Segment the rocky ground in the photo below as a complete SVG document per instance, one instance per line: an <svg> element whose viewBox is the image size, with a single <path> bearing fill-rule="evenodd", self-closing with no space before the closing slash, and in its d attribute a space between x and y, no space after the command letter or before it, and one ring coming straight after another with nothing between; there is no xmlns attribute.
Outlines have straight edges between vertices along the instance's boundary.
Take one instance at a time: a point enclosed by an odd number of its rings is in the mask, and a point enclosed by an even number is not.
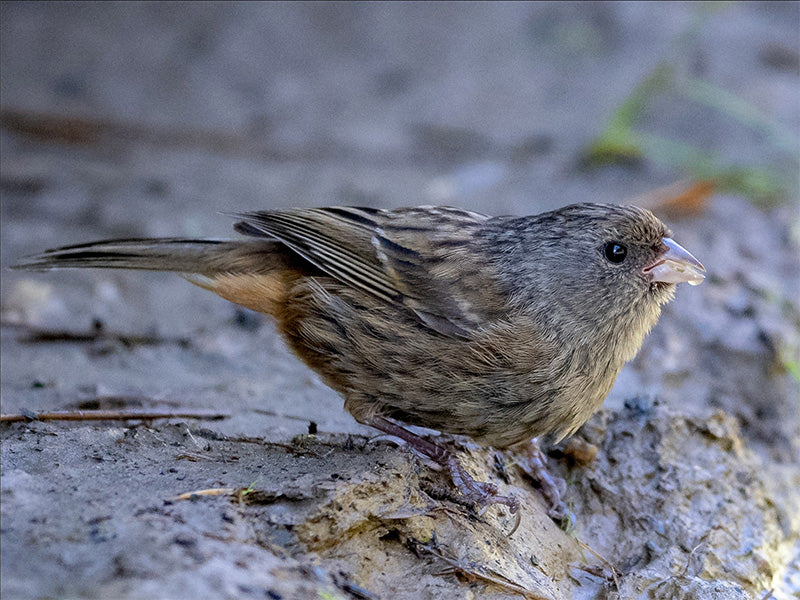
<svg viewBox="0 0 800 600"><path fill-rule="evenodd" d="M3 598L649 598L797 598L800 593L800 305L800 218L798 214L798 3L746 3L724 6L638 3L438 4L58 4L5 2L0 9L1 95L2 413L26 418L0 424L1 591ZM576 201L635 202L650 206L671 223L675 238L703 261L710 275L699 288L682 287L634 362L624 370L603 409L571 441L549 450L551 468L566 479L574 526L565 530L548 518L540 494L515 468L516 456L449 440L472 473L523 499L520 526L500 507L478 516L431 466L351 419L336 396L284 348L271 323L169 275L107 272L30 274L5 267L42 248L116 236L229 235L228 212L285 206L452 204L493 214L531 214ZM31 419L42 412L99 410L151 413L141 420L68 421Z"/></svg>

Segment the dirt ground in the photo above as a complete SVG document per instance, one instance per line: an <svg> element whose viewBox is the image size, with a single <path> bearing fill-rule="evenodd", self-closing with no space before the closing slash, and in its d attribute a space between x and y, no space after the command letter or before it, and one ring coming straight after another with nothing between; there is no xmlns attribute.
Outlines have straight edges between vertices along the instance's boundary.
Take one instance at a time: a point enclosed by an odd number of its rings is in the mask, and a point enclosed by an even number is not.
<svg viewBox="0 0 800 600"><path fill-rule="evenodd" d="M800 598L800 201L797 194L800 118L800 3L752 3L725 5L629 3L444 4L2 3L0 25L2 328L0 365L2 413L28 418L0 424L0 593L4 599L65 598L366 598L729 599ZM548 518L540 493L515 469L516 456L446 438L471 472L522 499L520 528L502 507L478 515L431 465L352 420L339 398L285 348L268 319L226 303L172 275L101 271L34 274L6 269L21 257L49 247L117 236L230 236L228 213L285 206L449 204L493 214L531 214L579 201L636 202L652 207L669 221L676 239L704 262L710 276L699 288L682 287L635 360L625 368L602 410L569 442L549 449L550 468L566 480L574 524L565 530ZM588 169L585 151L631 94L660 65L668 65L676 82L707 81L726 93L717 105L673 90L652 94L636 123L642 132L701 149L720 163L755 169L707 198L666 204L655 191L688 176L687 152L654 151ZM177 414L169 419L54 421L34 418L43 412L100 410ZM774 193L765 172L782 175L789 184Z"/></svg>

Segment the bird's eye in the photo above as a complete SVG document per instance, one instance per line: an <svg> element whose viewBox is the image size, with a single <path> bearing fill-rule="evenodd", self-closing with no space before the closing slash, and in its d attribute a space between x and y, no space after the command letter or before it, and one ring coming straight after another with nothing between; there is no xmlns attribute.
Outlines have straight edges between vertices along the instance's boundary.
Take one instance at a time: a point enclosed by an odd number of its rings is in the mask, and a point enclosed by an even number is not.
<svg viewBox="0 0 800 600"><path fill-rule="evenodd" d="M615 242L608 242L604 245L603 252L606 259L612 263L617 264L622 263L625 259L627 255L627 248L619 242Z"/></svg>

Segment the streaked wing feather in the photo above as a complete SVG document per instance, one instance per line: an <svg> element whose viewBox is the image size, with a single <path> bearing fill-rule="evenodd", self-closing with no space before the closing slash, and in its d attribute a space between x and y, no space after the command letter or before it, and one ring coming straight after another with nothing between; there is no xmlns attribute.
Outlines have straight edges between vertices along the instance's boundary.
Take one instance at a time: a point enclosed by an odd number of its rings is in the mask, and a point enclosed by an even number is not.
<svg viewBox="0 0 800 600"><path fill-rule="evenodd" d="M344 282L389 301L398 302L400 293L390 284L370 242L374 229L364 217L348 219L342 208L333 213L327 209L292 209L283 211L249 213L236 215L244 220L243 226L237 226L240 232L253 235L253 230L273 237L328 274Z"/></svg>
<svg viewBox="0 0 800 600"><path fill-rule="evenodd" d="M451 324L450 335L460 335L503 315L495 314L493 307L503 306L498 289L491 285L494 276L486 263L486 255L479 246L479 233L489 217L477 213L447 208L429 208L431 217L423 220L418 214L400 215L384 224L373 241L379 251L378 255L388 274L404 297L404 304L416 311L425 322L437 329L431 322L439 323L443 317Z"/></svg>
<svg viewBox="0 0 800 600"><path fill-rule="evenodd" d="M387 301L401 304L414 311L425 324L445 335L463 337L491 316L486 309L486 300L494 300L497 292L486 284L491 281L480 253L474 252L475 233L489 217L453 208L427 207L385 210L350 207L334 207L237 214L244 221L236 226L237 230L248 235L266 235L278 240L329 275Z"/></svg>

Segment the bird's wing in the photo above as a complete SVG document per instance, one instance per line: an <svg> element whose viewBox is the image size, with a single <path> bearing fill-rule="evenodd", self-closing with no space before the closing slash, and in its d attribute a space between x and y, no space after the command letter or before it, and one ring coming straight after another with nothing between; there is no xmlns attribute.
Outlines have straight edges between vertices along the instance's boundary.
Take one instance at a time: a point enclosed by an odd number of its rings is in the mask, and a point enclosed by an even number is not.
<svg viewBox="0 0 800 600"><path fill-rule="evenodd" d="M489 217L480 214L447 207L423 207L388 210L347 207L333 207L259 212L236 215L243 221L236 224L237 231L246 235L267 236L278 240L329 275L346 284L360 289L388 302L401 304L414 311L425 324L442 334L464 338L482 324L499 316L502 305L502 297L489 268L478 234Z"/></svg>

